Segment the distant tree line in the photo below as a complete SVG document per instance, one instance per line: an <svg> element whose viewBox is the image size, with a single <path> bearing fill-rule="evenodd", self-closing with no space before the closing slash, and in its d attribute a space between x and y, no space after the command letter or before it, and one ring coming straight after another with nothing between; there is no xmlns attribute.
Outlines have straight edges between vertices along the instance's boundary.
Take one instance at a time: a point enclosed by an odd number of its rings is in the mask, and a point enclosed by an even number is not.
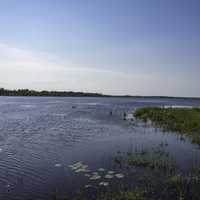
<svg viewBox="0 0 200 200"><path fill-rule="evenodd" d="M106 95L98 93L77 92L69 91L48 91L42 90L44 91L38 91L26 89L10 90L2 88L0 88L0 96L49 96L68 97L107 97L132 98L140 98L165 99L167 98L172 99L185 99L196 100L200 100L200 97L179 97L161 96L140 96L122 95Z"/></svg>
<svg viewBox="0 0 200 200"><path fill-rule="evenodd" d="M109 95L105 95L97 93L88 93L82 92L64 91L38 91L26 89L10 90L2 88L0 88L0 96L52 96L69 97L105 97Z"/></svg>

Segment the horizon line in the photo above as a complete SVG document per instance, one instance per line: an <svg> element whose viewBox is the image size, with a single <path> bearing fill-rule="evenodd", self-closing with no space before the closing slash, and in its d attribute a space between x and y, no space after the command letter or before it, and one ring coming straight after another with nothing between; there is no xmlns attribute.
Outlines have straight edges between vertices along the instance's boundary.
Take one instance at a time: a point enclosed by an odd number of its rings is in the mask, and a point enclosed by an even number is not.
<svg viewBox="0 0 200 200"><path fill-rule="evenodd" d="M66 96L62 95L56 97L71 97L67 95L67 93L80 94L85 95L85 97L90 97L90 95L94 97L94 95L97 95L97 97L117 97L142 98L166 98L189 99L200 99L200 97L196 96L187 96L189 97L183 96L179 96L161 95L129 95L131 94L118 95L106 94L98 92L93 92L77 91L67 90L69 91L63 90L40 90L24 88L14 89L8 89L1 87L0 88L0 96L27 96L25 95L1 95L1 91L14 92L18 92L23 91L39 93L45 92L50 93L58 93L56 94L62 93L66 93ZM51 96L53 97L55 95L48 95L46 96ZM33 95L26 95L29 96L35 96ZM39 94L38 96L40 96ZM82 97L84 97L83 95ZM42 98L42 95L41 96Z"/></svg>

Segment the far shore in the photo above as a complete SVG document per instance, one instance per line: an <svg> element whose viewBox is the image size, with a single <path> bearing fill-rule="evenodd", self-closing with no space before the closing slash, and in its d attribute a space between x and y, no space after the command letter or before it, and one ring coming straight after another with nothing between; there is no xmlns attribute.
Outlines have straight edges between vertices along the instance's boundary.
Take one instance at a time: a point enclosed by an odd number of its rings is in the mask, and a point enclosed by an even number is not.
<svg viewBox="0 0 200 200"><path fill-rule="evenodd" d="M18 96L25 97L23 96L40 97L101 97L128 98L132 98L139 99L143 98L150 99L171 99L196 100L200 100L200 97L193 97L167 96L150 96L132 95L112 95L104 94L93 92L83 92L65 91L48 91L44 90L40 91L26 89L22 89L12 90L8 89L0 88L0 96Z"/></svg>

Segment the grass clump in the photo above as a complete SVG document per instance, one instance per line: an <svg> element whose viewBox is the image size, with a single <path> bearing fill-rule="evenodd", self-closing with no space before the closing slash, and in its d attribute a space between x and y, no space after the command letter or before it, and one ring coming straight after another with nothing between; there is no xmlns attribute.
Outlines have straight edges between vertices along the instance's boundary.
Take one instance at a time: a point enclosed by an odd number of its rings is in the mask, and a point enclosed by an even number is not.
<svg viewBox="0 0 200 200"><path fill-rule="evenodd" d="M97 199L98 200L151 200L151 198L149 198L146 192L143 188L135 188L137 189L127 191L123 191L123 190L116 192L107 192L98 196Z"/></svg>
<svg viewBox="0 0 200 200"><path fill-rule="evenodd" d="M143 108L138 108L134 114L135 117L142 120L146 122L146 121L151 120L155 125L164 129L164 130L177 132L181 134L185 134L191 138L193 143L200 144L200 108L168 108L151 107L147 107Z"/></svg>
<svg viewBox="0 0 200 200"><path fill-rule="evenodd" d="M176 170L176 163L169 157L169 153L165 150L165 146L163 146L163 142L157 146L147 149L143 149L139 150L137 149L134 151L128 152L125 154L118 153L114 158L114 163L119 166L122 167L122 166L140 168L144 170L147 169L153 170L157 170L160 172L164 172L170 174Z"/></svg>

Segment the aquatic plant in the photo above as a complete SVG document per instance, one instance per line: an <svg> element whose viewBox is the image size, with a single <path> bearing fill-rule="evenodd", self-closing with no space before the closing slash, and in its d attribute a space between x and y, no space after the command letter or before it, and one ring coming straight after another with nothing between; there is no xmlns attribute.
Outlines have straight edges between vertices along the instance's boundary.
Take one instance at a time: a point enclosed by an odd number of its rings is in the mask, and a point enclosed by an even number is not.
<svg viewBox="0 0 200 200"><path fill-rule="evenodd" d="M140 108L136 110L134 114L135 118L136 118L140 119L146 122L150 119L156 127L157 126L164 129L164 130L178 132L176 133L183 134L189 136L192 140L193 144L194 143L200 144L200 108L168 108L150 107L146 107L144 108Z"/></svg>
<svg viewBox="0 0 200 200"><path fill-rule="evenodd" d="M99 185L101 186L105 186L106 187L110 184L107 182L100 182Z"/></svg>
<svg viewBox="0 0 200 200"><path fill-rule="evenodd" d="M121 179L125 178L124 173L119 173L115 166L115 171L110 170L110 171L105 170L106 172L99 170L84 174L84 176L88 177L88 181L93 181L85 184L82 190L70 200L92 200L90 199L99 200L172 200L200 200L200 167L196 166L186 174L183 175L170 157L165 148L169 145L165 142L161 142L159 145L143 149L136 149L133 151L117 153L116 157L120 157L122 168L126 175L126 179L119 182L120 184L115 185L117 179ZM74 171L84 168L88 170L88 166L80 162L78 162L68 167ZM64 198L59 198L56 196L55 200L64 200ZM104 179L110 179L108 183ZM100 171L102 175L98 175ZM115 181L111 180L115 177ZM134 184L129 184L134 181Z"/></svg>
<svg viewBox="0 0 200 200"><path fill-rule="evenodd" d="M109 191L104 193L100 193L97 197L96 199L99 200L150 200L150 198L148 198L144 189L142 188L138 188L136 189L127 191L125 190L113 191Z"/></svg>
<svg viewBox="0 0 200 200"><path fill-rule="evenodd" d="M110 179L114 178L114 176L110 174L106 174L105 177L106 179Z"/></svg>
<svg viewBox="0 0 200 200"><path fill-rule="evenodd" d="M84 189L88 190L88 191L93 190L97 192L98 193L99 188L105 189L110 187L107 186L112 186L112 181L111 179L115 178L120 179L124 178L124 175L122 173L118 173L114 171L110 170L106 170L105 168L98 168L97 171L90 171L88 165L84 164L80 161L73 164L67 166L72 172L77 173L81 173L80 175L83 175L83 176L89 178L84 186ZM82 192L80 199L87 199ZM110 181L108 182L103 180L106 179ZM82 174L82 172L86 172L88 173L84 173ZM77 194L76 197L75 199L77 199ZM88 193L87 192L87 191L84 192ZM116 184L116 181L115 182Z"/></svg>
<svg viewBox="0 0 200 200"><path fill-rule="evenodd" d="M88 170L88 165L81 164L83 163L81 162L77 162L77 163L70 165L68 165L69 168L76 173L80 173L83 172L81 173L90 172L89 168Z"/></svg>
<svg viewBox="0 0 200 200"><path fill-rule="evenodd" d="M124 175L120 173L119 174L115 174L116 177L119 178L124 178Z"/></svg>
<svg viewBox="0 0 200 200"><path fill-rule="evenodd" d="M91 180L96 180L101 179L101 176L99 175L94 175L89 178Z"/></svg>
<svg viewBox="0 0 200 200"><path fill-rule="evenodd" d="M90 200L92 195L92 199L97 200L172 200L200 200L200 167L198 164L194 165L191 171L183 175L177 165L169 155L167 148L168 144L163 140L159 145L146 148L137 148L128 152L118 152L114 158L114 171L100 168L95 171L82 174L88 178L88 182L84 186L82 191L79 196L75 195L74 200ZM75 171L84 169L89 170L89 167L81 162L78 162L68 167L75 172ZM120 166L121 172L119 172L118 164ZM105 179L110 181L104 181Z"/></svg>
<svg viewBox="0 0 200 200"><path fill-rule="evenodd" d="M147 149L142 149L140 150L136 149L136 150L132 152L128 152L124 154L124 156L121 154L117 154L114 159L115 164L120 165L121 168L124 164L124 166L128 166L142 168L148 168L152 170L162 170L166 172L172 172L176 169L176 165L174 160L173 162L169 157L169 153L164 149L166 147L165 146L158 144L160 145ZM119 161L120 159L120 163Z"/></svg>
<svg viewBox="0 0 200 200"><path fill-rule="evenodd" d="M116 172L112 171L108 171L108 174L114 174Z"/></svg>

